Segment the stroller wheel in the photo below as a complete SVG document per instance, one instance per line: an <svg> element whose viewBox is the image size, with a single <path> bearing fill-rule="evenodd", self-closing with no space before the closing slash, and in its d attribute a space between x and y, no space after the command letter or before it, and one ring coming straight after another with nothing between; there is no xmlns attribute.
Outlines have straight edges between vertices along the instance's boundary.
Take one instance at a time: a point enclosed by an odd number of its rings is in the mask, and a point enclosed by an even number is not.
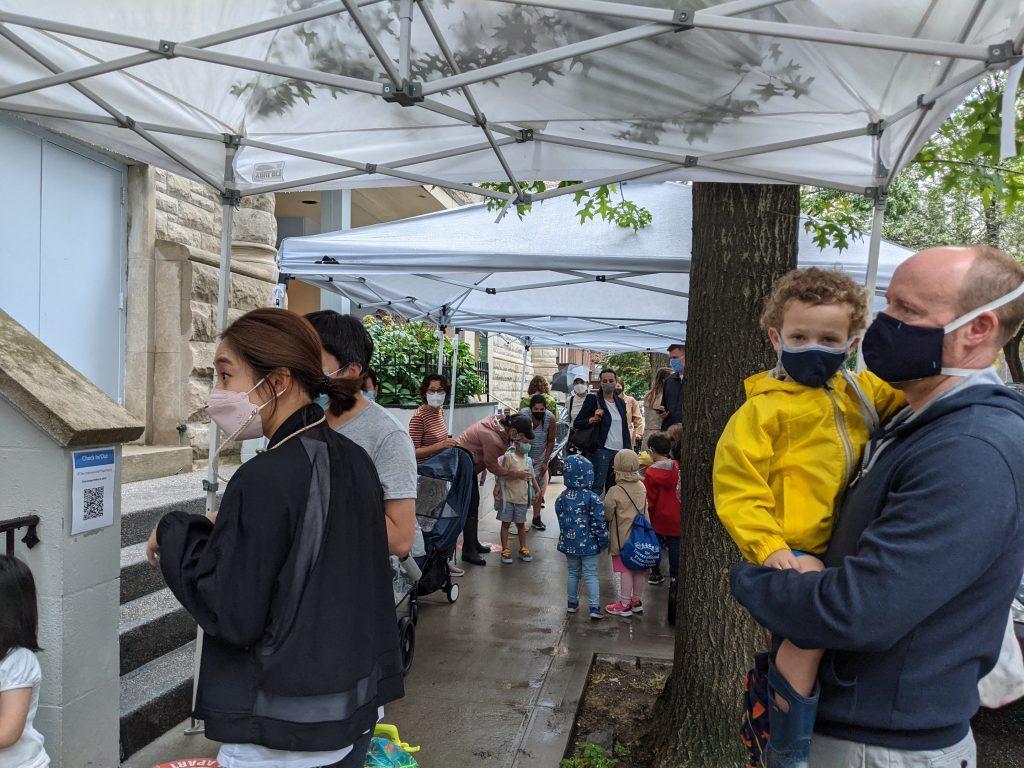
<svg viewBox="0 0 1024 768"><path fill-rule="evenodd" d="M460 593L460 588L458 584L453 583L450 587L446 592L448 601L453 604L457 601Z"/></svg>
<svg viewBox="0 0 1024 768"><path fill-rule="evenodd" d="M399 621L400 637L400 648L402 659L402 667L403 675L407 674L411 668L413 661L415 649L415 627L412 620L408 617L404 617Z"/></svg>
<svg viewBox="0 0 1024 768"><path fill-rule="evenodd" d="M418 623L418 619L420 608L418 602L414 601L411 605L410 616L412 621L414 625Z"/></svg>

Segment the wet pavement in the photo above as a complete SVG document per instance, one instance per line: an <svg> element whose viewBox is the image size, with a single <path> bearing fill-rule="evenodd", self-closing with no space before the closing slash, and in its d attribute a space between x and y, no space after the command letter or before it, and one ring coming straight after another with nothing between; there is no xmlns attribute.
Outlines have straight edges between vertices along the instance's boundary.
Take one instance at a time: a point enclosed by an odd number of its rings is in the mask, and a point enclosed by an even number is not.
<svg viewBox="0 0 1024 768"><path fill-rule="evenodd" d="M557 477L548 490L544 519L549 528L544 532L530 532L528 543L535 561L502 566L498 553L489 554L487 567L466 566L468 575L460 579L461 594L454 606L440 593L422 598L415 659L407 681L406 698L387 707L385 721L398 725L403 740L423 748L415 757L423 768L556 768L563 754L594 653L672 658L672 629L666 624L667 586L648 587L645 615L631 619L611 617L592 623L585 610L571 616L565 612L565 559L556 549L557 527L552 508L563 486ZM147 768L177 758L215 756L217 745L198 736L186 737L177 728L124 763L125 768ZM498 525L489 509L490 488L484 488L480 537L488 542L498 543ZM610 567L604 554L600 568L603 605L612 600Z"/></svg>

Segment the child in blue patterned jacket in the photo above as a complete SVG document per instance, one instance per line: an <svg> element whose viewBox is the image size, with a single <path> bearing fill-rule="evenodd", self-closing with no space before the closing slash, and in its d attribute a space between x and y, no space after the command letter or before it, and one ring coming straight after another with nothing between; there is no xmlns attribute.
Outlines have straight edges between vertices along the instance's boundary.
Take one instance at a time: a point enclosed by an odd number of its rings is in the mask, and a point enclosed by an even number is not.
<svg viewBox="0 0 1024 768"><path fill-rule="evenodd" d="M568 613L575 613L578 608L581 577L585 583L590 605L590 618L597 621L603 618L600 602L597 562L599 552L608 546L608 532L603 503L597 494L590 490L594 479L594 468L590 461L578 454L566 457L563 472L564 490L556 501L555 509L560 529L557 549L566 556L568 567L567 587L568 593Z"/></svg>

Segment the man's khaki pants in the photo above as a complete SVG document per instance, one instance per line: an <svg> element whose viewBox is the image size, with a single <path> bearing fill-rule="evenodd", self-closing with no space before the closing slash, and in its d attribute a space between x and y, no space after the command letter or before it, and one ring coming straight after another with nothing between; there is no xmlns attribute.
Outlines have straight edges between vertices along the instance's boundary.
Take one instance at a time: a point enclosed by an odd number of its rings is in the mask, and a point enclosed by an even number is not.
<svg viewBox="0 0 1024 768"><path fill-rule="evenodd" d="M955 745L944 749L916 751L897 750L841 740L817 734L812 738L810 768L977 768L976 745L971 732L966 737Z"/></svg>

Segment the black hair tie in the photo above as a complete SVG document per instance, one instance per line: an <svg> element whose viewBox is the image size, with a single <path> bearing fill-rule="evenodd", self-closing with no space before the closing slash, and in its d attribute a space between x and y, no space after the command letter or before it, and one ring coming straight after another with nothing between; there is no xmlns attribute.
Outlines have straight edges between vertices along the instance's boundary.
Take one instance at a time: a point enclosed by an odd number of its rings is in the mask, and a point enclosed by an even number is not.
<svg viewBox="0 0 1024 768"><path fill-rule="evenodd" d="M322 381L320 385L320 393L326 394L330 394L332 386L332 381L331 377L326 374L324 374Z"/></svg>

